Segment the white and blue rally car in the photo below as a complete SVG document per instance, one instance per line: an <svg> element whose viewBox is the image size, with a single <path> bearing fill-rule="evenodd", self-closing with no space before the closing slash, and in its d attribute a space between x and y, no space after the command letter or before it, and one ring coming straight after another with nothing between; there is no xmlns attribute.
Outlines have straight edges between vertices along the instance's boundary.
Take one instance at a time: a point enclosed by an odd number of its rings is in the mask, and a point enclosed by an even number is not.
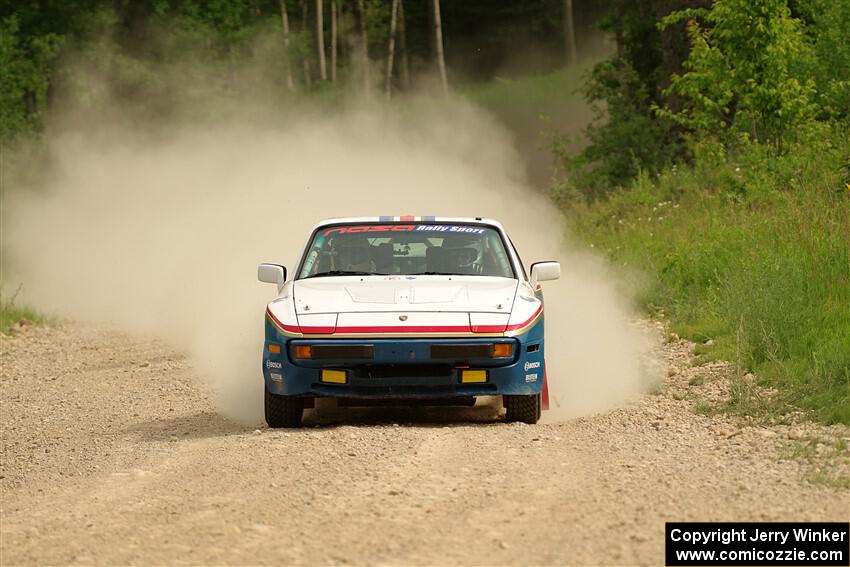
<svg viewBox="0 0 850 567"><path fill-rule="evenodd" d="M298 427L305 409L313 406L316 397L334 397L340 405L386 402L431 405L473 405L478 396L502 396L507 421L537 422L548 403L544 349L543 299L540 282L561 276L558 262L537 262L527 272L514 246L500 223L485 218L401 217L328 219L315 226L291 278L283 265L262 263L258 268L259 281L277 284L278 296L267 305L263 357L266 421L270 427Z"/></svg>

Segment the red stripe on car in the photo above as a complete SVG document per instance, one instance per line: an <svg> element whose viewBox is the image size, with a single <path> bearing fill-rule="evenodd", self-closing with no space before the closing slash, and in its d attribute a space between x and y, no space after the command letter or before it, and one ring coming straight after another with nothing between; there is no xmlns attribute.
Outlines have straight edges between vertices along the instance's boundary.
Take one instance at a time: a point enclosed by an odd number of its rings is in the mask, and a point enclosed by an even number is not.
<svg viewBox="0 0 850 567"><path fill-rule="evenodd" d="M271 311L271 310L267 308L266 313L273 321L276 325L285 331L289 332L300 333L302 332L300 326L296 325L287 325L278 320Z"/></svg>
<svg viewBox="0 0 850 567"><path fill-rule="evenodd" d="M511 331L519 329L529 324L541 313L543 309L542 304L538 308L530 318L523 322L518 324L508 325L505 331Z"/></svg>
<svg viewBox="0 0 850 567"><path fill-rule="evenodd" d="M335 330L335 326L301 326L300 328L302 333L307 334L333 334Z"/></svg>
<svg viewBox="0 0 850 567"><path fill-rule="evenodd" d="M309 326L287 325L281 322L267 309L268 315L283 331L307 334L360 334L375 333L379 334L406 333L414 334L421 333L431 334L436 333L497 333L518 330L530 324L542 311L542 304L530 318L522 323L504 326L500 325L478 325L408 326L355 326L343 327Z"/></svg>

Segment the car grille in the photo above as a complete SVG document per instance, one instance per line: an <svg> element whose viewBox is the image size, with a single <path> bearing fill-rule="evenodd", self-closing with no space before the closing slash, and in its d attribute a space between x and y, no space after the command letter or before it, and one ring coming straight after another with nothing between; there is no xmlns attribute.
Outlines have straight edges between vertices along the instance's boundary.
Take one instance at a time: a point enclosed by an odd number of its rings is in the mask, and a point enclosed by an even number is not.
<svg viewBox="0 0 850 567"><path fill-rule="evenodd" d="M492 357L493 348L492 344L475 344L463 345L438 344L431 346L431 357L434 359L443 359L462 360L488 358Z"/></svg>
<svg viewBox="0 0 850 567"><path fill-rule="evenodd" d="M374 358L374 346L368 345L312 345L312 360L345 360L349 359L366 360L370 360Z"/></svg>
<svg viewBox="0 0 850 567"><path fill-rule="evenodd" d="M447 364L387 364L383 365L365 365L354 367L354 374L355 378L365 380L376 379L378 380L400 378L451 378L453 375L453 370L451 366Z"/></svg>

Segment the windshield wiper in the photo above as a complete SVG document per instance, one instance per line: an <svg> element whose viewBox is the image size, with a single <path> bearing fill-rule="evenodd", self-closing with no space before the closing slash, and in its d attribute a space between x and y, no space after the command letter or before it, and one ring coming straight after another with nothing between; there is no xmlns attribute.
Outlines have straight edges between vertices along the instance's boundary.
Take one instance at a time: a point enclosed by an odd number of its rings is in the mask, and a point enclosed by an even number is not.
<svg viewBox="0 0 850 567"><path fill-rule="evenodd" d="M423 275L448 275L452 276L465 275L473 275L471 274L465 274L448 272L430 271L426 271L424 272L409 274L414 276Z"/></svg>
<svg viewBox="0 0 850 567"><path fill-rule="evenodd" d="M363 271L334 270L333 270L325 272L323 272L310 275L303 279L310 278L332 276L347 276L370 275L388 275L382 273Z"/></svg>

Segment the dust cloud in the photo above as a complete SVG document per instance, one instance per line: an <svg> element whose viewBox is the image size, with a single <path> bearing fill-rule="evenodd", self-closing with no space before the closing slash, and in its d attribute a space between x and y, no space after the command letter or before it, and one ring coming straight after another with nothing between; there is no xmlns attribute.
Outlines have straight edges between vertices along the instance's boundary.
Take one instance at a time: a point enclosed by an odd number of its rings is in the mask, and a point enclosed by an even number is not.
<svg viewBox="0 0 850 567"><path fill-rule="evenodd" d="M565 247L563 222L546 197L528 187L507 133L490 117L461 101L410 100L401 105L379 108L357 103L332 114L302 107L296 112L268 112L262 119L233 117L215 122L171 120L167 128L152 129L105 119L55 131L51 136L49 166L37 188L8 187L3 197L3 259L6 282L23 282L23 300L44 312L80 320L111 321L123 330L163 337L189 353L198 374L216 395L221 413L244 423L262 421L261 352L264 304L274 296L275 287L255 281L256 265L263 260L293 266L311 226L325 217L399 214L494 217L506 225L526 263L554 258L562 261L562 280L545 283L548 369L553 409L545 418L554 421L605 410L646 389L647 342L632 320L628 302L600 260Z"/></svg>

